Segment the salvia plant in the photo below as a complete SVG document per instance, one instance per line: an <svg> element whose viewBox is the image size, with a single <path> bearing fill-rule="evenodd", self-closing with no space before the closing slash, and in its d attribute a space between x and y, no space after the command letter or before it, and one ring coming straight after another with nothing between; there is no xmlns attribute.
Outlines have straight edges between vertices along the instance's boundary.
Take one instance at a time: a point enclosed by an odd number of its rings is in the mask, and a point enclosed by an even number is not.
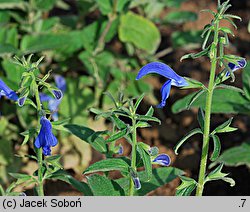
<svg viewBox="0 0 250 212"><path fill-rule="evenodd" d="M109 128L98 131L83 125L69 123L69 118L61 120L58 112L64 96L67 91L67 82L65 78L49 71L44 74L40 69L39 65L42 61L43 57L32 63L32 54L26 57L14 57L14 63L23 69L18 88L14 91L4 80L0 79L0 99L14 102L21 110L27 107L31 110L35 111L32 123L28 129L21 133L24 138L22 144L32 143L33 154L18 156L28 158L37 162L37 169L32 175L17 173L9 173L15 180L5 189L0 185L0 194L5 195L25 195L25 189L19 193L14 189L22 184L22 189L29 185L34 185L35 195L44 196L44 183L48 180L61 180L71 185L85 195L97 195L124 196L145 195L159 187L168 183L178 177L182 180L176 192L177 196L191 195L195 188L197 197L203 194L205 183L216 180L222 180L228 182L232 186L236 183L226 173L222 173L223 162L209 172L207 167L208 159L214 163L220 156L221 144L219 134L238 130L231 126L233 117L211 130L211 117L214 92L219 89L227 89L242 92L239 88L224 83L228 80L235 81L234 72L246 66L246 60L242 57L225 53L225 49L229 44L229 36L234 34L229 28L220 26L221 21L227 21L237 29L233 19L242 19L226 12L232 6L228 0L222 3L218 1L217 11L205 10L213 15L213 20L205 26L201 36L203 40L201 52L184 55L181 59L195 59L204 56L208 58L211 64L209 79L207 86L195 79L178 75L171 67L161 62L150 62L140 69L135 79L137 84L142 83L142 78L149 74L157 74L163 76L166 80L161 89L161 102L155 107L159 108L168 107L167 101L172 85L181 89L199 89L186 103L185 107L189 109L200 97L205 95L205 106L199 108L197 117L200 127L192 130L178 142L174 149L176 156L180 148L190 137L196 134L202 134L202 146L200 166L198 179L193 179L184 175L184 171L171 166L171 159L169 155L160 151L157 147L146 144L137 133L142 128L148 128L161 123L160 119L154 116L154 109L151 105L145 114L141 114L139 108L144 98L144 93L135 97L128 97L122 92L118 92L118 96L108 92L102 93L113 103L108 109L92 108L88 111L98 119L103 119L109 124ZM67 134L72 134L89 144L93 149L102 154L103 159L88 166L83 172L86 181L78 181L66 172L60 162L62 156L53 154L53 148L60 145L58 137L60 131ZM108 24L109 28L119 13L118 2L114 1L112 13L106 13L101 1L97 1L102 7L102 13L108 15ZM94 52L94 57L104 50L106 32L100 38ZM212 153L209 159L209 147L212 142ZM112 172L120 176L116 179L112 178ZM128 154L124 154L124 148L131 150ZM95 77L98 83L98 70ZM124 1L123 7L129 1ZM50 82L53 76L55 82ZM131 12L128 16L134 16ZM124 36L120 38L126 40Z"/></svg>
<svg viewBox="0 0 250 212"><path fill-rule="evenodd" d="M211 22L205 26L201 36L203 39L202 50L197 53L193 53L185 55L181 58L181 61L185 59L195 59L204 56L208 57L211 63L208 87L197 80L178 76L169 66L157 62L149 63L141 69L138 79L148 73L156 73L168 78L167 82L163 86L161 90L162 100L160 107L165 106L170 90L171 85L187 88L195 88L199 89L186 104L188 109L204 92L206 96L204 109L199 107L198 116L198 120L200 127L192 130L183 138L178 143L175 147L175 153L177 154L180 147L192 136L196 134L200 134L203 136L202 145L202 150L199 175L197 180L183 176L181 176L182 184L177 189L177 195L190 195L195 188L196 190L196 195L201 196L203 192L205 183L215 180L223 180L230 183L233 187L235 183L232 178L228 177L228 174L222 172L223 165L222 163L213 170L208 173L207 170L207 165L209 150L209 144L213 143L213 151L210 158L212 162L219 158L221 147L221 142L218 134L235 131L238 128L230 127L233 118L231 118L211 131L211 128L210 130L212 101L214 90L221 89L242 90L231 85L223 84L226 80L231 79L231 83L235 81L235 77L234 72L246 66L246 60L240 56L225 54L225 49L229 44L229 35L234 35L230 28L220 26L220 22L224 20L228 22L237 28L232 19L236 19L241 20L241 18L231 14L227 14L227 10L232 6L228 0L222 3L218 0L217 12L209 10L205 10L202 12L208 12L212 14L214 18Z"/></svg>

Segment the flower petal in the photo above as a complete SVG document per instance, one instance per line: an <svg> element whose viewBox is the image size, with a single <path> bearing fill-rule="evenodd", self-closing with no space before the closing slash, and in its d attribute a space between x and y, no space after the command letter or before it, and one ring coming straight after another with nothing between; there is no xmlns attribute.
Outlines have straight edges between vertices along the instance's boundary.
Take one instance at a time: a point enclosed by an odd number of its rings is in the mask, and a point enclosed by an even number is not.
<svg viewBox="0 0 250 212"><path fill-rule="evenodd" d="M34 143L35 147L37 148L41 148L41 143L40 142L39 135L38 135Z"/></svg>
<svg viewBox="0 0 250 212"><path fill-rule="evenodd" d="M123 147L124 146L120 145L118 150L118 154L121 155L123 154L124 150L123 151Z"/></svg>
<svg viewBox="0 0 250 212"><path fill-rule="evenodd" d="M54 99L52 97L43 93L39 93L40 101L43 102L48 101Z"/></svg>
<svg viewBox="0 0 250 212"><path fill-rule="evenodd" d="M58 140L57 139L54 135L52 131L52 126L49 120L44 116L42 116L40 120L41 128L39 133L36 139L34 144L36 148L43 148L43 154L46 156L51 154L51 147L53 147L57 145L58 144Z"/></svg>
<svg viewBox="0 0 250 212"><path fill-rule="evenodd" d="M155 163L165 166L169 166L171 162L171 161L170 157L166 154L161 154L159 155L151 162Z"/></svg>
<svg viewBox="0 0 250 212"><path fill-rule="evenodd" d="M233 72L237 71L237 70L245 67L247 63L245 59L244 58L242 59L238 61L237 60L238 65L235 64L230 62L229 61L228 66ZM230 74L229 70L228 72L227 70L226 76L229 76Z"/></svg>
<svg viewBox="0 0 250 212"><path fill-rule="evenodd" d="M142 67L139 72L136 78L136 80L137 80L148 74L155 73L165 77L169 79L171 79L175 81L175 85L179 87L185 86L188 85L188 84L184 78L180 76L171 68L167 65L163 63L159 62L152 62Z"/></svg>
<svg viewBox="0 0 250 212"><path fill-rule="evenodd" d="M0 88L1 96L5 96L9 99L15 101L19 100L18 99L18 98L17 94L4 83L5 82L0 79Z"/></svg>
<svg viewBox="0 0 250 212"><path fill-rule="evenodd" d="M169 96L171 87L171 84L172 80L168 79L170 80L167 80L164 84L161 89L161 93L162 99L160 104L158 106L157 104L157 108L163 108L166 104L166 100Z"/></svg>
<svg viewBox="0 0 250 212"><path fill-rule="evenodd" d="M54 79L55 79L56 86L64 93L66 90L66 82L65 78L59 75L55 75Z"/></svg>
<svg viewBox="0 0 250 212"><path fill-rule="evenodd" d="M46 157L47 156L51 155L51 150L50 146L47 146L43 147L43 153Z"/></svg>

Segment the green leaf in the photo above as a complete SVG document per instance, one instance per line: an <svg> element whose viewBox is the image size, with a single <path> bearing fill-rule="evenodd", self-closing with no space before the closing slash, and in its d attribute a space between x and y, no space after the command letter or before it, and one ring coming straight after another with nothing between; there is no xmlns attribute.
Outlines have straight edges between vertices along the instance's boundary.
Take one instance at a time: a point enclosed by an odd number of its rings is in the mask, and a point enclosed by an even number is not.
<svg viewBox="0 0 250 212"><path fill-rule="evenodd" d="M250 166L250 153L249 155L250 149L250 142L243 142L240 146L232 147L224 151L214 164L220 163L224 163L227 166L236 166L245 165Z"/></svg>
<svg viewBox="0 0 250 212"><path fill-rule="evenodd" d="M103 172L117 170L121 171L123 173L128 173L129 171L129 165L124 160L116 158L111 158L113 159L107 159L99 161L89 166L84 172L84 174L88 174L101 171Z"/></svg>
<svg viewBox="0 0 250 212"><path fill-rule="evenodd" d="M145 95L144 92L137 100L134 106L134 110L137 111L138 108Z"/></svg>
<svg viewBox="0 0 250 212"><path fill-rule="evenodd" d="M34 0L33 2L35 6L38 10L47 11L51 10L54 6L55 4L58 0Z"/></svg>
<svg viewBox="0 0 250 212"><path fill-rule="evenodd" d="M66 118L68 119L58 120L60 121L55 121L51 122L52 126L52 128L58 130L63 131L67 131L67 129L65 129L64 125L69 123L69 122L71 118Z"/></svg>
<svg viewBox="0 0 250 212"><path fill-rule="evenodd" d="M22 0L1 0L0 3L0 9L20 9L25 10L27 8L28 4L28 3Z"/></svg>
<svg viewBox="0 0 250 212"><path fill-rule="evenodd" d="M180 140L174 148L174 151L177 156L178 154L178 149L182 146L185 141L194 135L199 133L202 134L203 134L202 130L199 128L197 128L192 130Z"/></svg>
<svg viewBox="0 0 250 212"><path fill-rule="evenodd" d="M18 179L23 182L30 180L32 177L32 176L26 174L14 173L10 173L8 174L17 179Z"/></svg>
<svg viewBox="0 0 250 212"><path fill-rule="evenodd" d="M225 33L230 34L233 36L234 36L234 34L230 28L226 27L220 27L219 30Z"/></svg>
<svg viewBox="0 0 250 212"><path fill-rule="evenodd" d="M222 88L235 91L243 94L244 95L245 94L243 90L237 87L224 84L220 84L215 87L216 88Z"/></svg>
<svg viewBox="0 0 250 212"><path fill-rule="evenodd" d="M118 129L122 129L127 128L127 125L115 115L112 115L111 118L113 121L114 124L116 124L114 125L118 127Z"/></svg>
<svg viewBox="0 0 250 212"><path fill-rule="evenodd" d="M136 124L137 129L138 128L142 128L151 127L151 125L146 122L140 121L137 123Z"/></svg>
<svg viewBox="0 0 250 212"><path fill-rule="evenodd" d="M164 17L163 21L171 24L182 24L188 22L197 20L197 16L198 17L196 13L189 11L174 11L169 13Z"/></svg>
<svg viewBox="0 0 250 212"><path fill-rule="evenodd" d="M163 0L164 4L168 7L175 7L176 8L180 7L183 2L188 1L186 0Z"/></svg>
<svg viewBox="0 0 250 212"><path fill-rule="evenodd" d="M212 154L210 158L211 161L213 161L217 160L220 154L221 149L221 145L219 137L217 135L213 135L211 136L213 140L214 148Z"/></svg>
<svg viewBox="0 0 250 212"><path fill-rule="evenodd" d="M200 127L202 131L203 133L204 131L204 120L205 116L204 111L200 108L199 107L198 113L198 117L197 117Z"/></svg>
<svg viewBox="0 0 250 212"><path fill-rule="evenodd" d="M149 182L152 176L152 167L151 158L149 154L143 147L144 143L140 142L137 145L137 150L139 153L141 158L142 158L145 169L146 175L147 175L147 179Z"/></svg>
<svg viewBox="0 0 250 212"><path fill-rule="evenodd" d="M158 118L150 116L144 115L137 115L136 119L139 121L151 121L156 122L160 124L161 124L161 122Z"/></svg>
<svg viewBox="0 0 250 212"><path fill-rule="evenodd" d="M184 60L185 59L190 59L188 58L193 59L195 59L203 56L208 55L209 49L210 51L210 46L208 47L202 51L197 53L193 53L187 54L181 57L180 61Z"/></svg>
<svg viewBox="0 0 250 212"><path fill-rule="evenodd" d="M215 128L215 130L210 134L213 135L217 133L221 133L230 132L237 130L237 128L231 127L230 126L233 119L233 117L231 118L222 124Z"/></svg>
<svg viewBox="0 0 250 212"><path fill-rule="evenodd" d="M90 144L93 148L102 153L104 153L107 151L107 147L106 147L104 138L101 136L104 134L106 134L106 131L97 131L97 132L87 127L74 124L66 124L68 125L64 125L64 128L68 130L68 132L69 132L78 137L84 141Z"/></svg>
<svg viewBox="0 0 250 212"><path fill-rule="evenodd" d="M192 48L200 46L200 44L202 41L201 35L201 31L175 31L171 36L172 43L174 48L177 48L182 47L186 49L192 49Z"/></svg>
<svg viewBox="0 0 250 212"><path fill-rule="evenodd" d="M249 104L249 100L248 100L239 92L229 89L216 89L214 91L212 105L212 113L234 113L249 114L250 107L248 106ZM182 111L187 109L187 102L190 102L192 98L193 98L195 94L193 93L175 102L172 108L173 113L178 113ZM204 93L192 104L191 108L193 107L197 108L201 107L204 111L205 107L205 99L206 93Z"/></svg>
<svg viewBox="0 0 250 212"><path fill-rule="evenodd" d="M93 196L93 194L87 183L83 182L80 182L73 178L73 177L63 170L60 170L56 172L47 177L47 179L57 179L65 182L71 185L79 191L83 193L86 196Z"/></svg>
<svg viewBox="0 0 250 212"><path fill-rule="evenodd" d="M16 49L13 45L9 44L0 44L0 56L2 56L12 54L16 54L18 53L18 49Z"/></svg>
<svg viewBox="0 0 250 212"><path fill-rule="evenodd" d="M186 77L183 78L188 82L188 85L183 87L183 89L196 88L205 88L205 86L203 85L204 84L194 79Z"/></svg>
<svg viewBox="0 0 250 212"><path fill-rule="evenodd" d="M120 24L118 32L119 34L119 39L123 42L128 42L132 43L138 48L146 51L152 54L156 51L160 43L161 37L160 38L160 33L156 26L149 20L143 17L132 12L129 12L124 15L121 16Z"/></svg>
<svg viewBox="0 0 250 212"><path fill-rule="evenodd" d="M181 185L180 185L176 188L177 192L176 190L176 196L190 196L192 192L196 187L197 186L197 182L194 179L183 176L180 176L181 181L182 181Z"/></svg>
<svg viewBox="0 0 250 212"><path fill-rule="evenodd" d="M225 176L229 175L226 173L222 173L221 171L223 167L224 164L220 164L220 165L206 176L205 181L204 183L215 180L222 180L226 182L230 183L230 185L231 187L235 185L235 181L231 178Z"/></svg>
<svg viewBox="0 0 250 212"><path fill-rule="evenodd" d="M112 135L107 139L104 141L107 143L111 142L116 141L122 138L126 135L128 130L126 128Z"/></svg>
<svg viewBox="0 0 250 212"><path fill-rule="evenodd" d="M29 140L30 139L34 137L37 133L37 128L30 128L30 129L25 131L21 133L19 133L25 137L22 143L22 145L25 145Z"/></svg>
<svg viewBox="0 0 250 212"><path fill-rule="evenodd" d="M113 180L108 179L107 177L95 174L87 178L88 182L88 183L92 191L94 196L123 196L125 195L124 191L118 183L117 183Z"/></svg>
<svg viewBox="0 0 250 212"><path fill-rule="evenodd" d="M112 0L95 0L97 3L98 7L103 15L107 15L113 11L113 9Z"/></svg>
<svg viewBox="0 0 250 212"><path fill-rule="evenodd" d="M60 165L60 160L62 156L60 155L54 155L52 156L46 157L44 161L49 164L53 166L54 167L61 169L63 168L61 164Z"/></svg>
<svg viewBox="0 0 250 212"><path fill-rule="evenodd" d="M242 77L243 85L243 89L246 97L250 100L250 61L247 61L247 64L243 71ZM249 25L250 27L250 24Z"/></svg>
<svg viewBox="0 0 250 212"><path fill-rule="evenodd" d="M34 35L27 35L23 36L21 43L21 50L26 54L34 53L47 50L56 50L66 53L64 52L68 52L70 53L75 51L81 48L82 46L82 38L83 36L81 31L70 31L72 32L56 34L50 33L46 34ZM72 42L67 42L70 40Z"/></svg>
<svg viewBox="0 0 250 212"><path fill-rule="evenodd" d="M156 189L161 186L162 186L170 182L178 176L183 174L185 173L181 170L176 168L170 167L163 167L159 168L153 169L152 173L152 177L150 181L147 180L147 175L145 171L143 171L137 172L139 178L141 183L141 189L136 191L135 190L135 195L143 196ZM124 189L126 195L128 195L129 185L130 181L130 177L124 177L126 178L121 178L115 181Z"/></svg>

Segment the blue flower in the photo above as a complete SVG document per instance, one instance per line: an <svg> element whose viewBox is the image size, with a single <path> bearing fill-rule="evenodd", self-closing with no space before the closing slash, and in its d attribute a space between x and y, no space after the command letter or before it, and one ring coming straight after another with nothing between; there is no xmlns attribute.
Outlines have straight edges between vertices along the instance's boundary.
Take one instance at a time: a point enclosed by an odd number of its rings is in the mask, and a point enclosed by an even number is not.
<svg viewBox="0 0 250 212"><path fill-rule="evenodd" d="M66 90L66 82L65 78L59 75L57 75L53 78L55 78L55 82L58 89L61 89L59 90L54 90L52 91L55 97L56 98L52 98L52 97L42 93L40 93L40 98L41 102L48 102L48 105L49 109L52 113L52 119L55 121L59 120L58 119L58 112L57 112L63 96L63 94Z"/></svg>
<svg viewBox="0 0 250 212"><path fill-rule="evenodd" d="M141 184L139 178L137 177L132 177L132 178L134 185L135 189L138 190L141 188Z"/></svg>
<svg viewBox="0 0 250 212"><path fill-rule="evenodd" d="M118 150L117 153L117 154L122 155L124 151L123 147L124 146L120 145Z"/></svg>
<svg viewBox="0 0 250 212"><path fill-rule="evenodd" d="M159 155L155 158L154 158L152 162L155 163L160 164L158 165L169 166L171 162L171 161L170 157L166 154L161 154Z"/></svg>
<svg viewBox="0 0 250 212"><path fill-rule="evenodd" d="M235 64L230 62L229 61L228 66L232 71L233 72L237 71L237 70L245 67L247 63L245 59L244 58L242 59L238 61L237 60L238 65ZM227 78L229 75L230 77L230 73L228 70L226 73Z"/></svg>
<svg viewBox="0 0 250 212"><path fill-rule="evenodd" d="M161 93L162 97L161 103L156 107L161 108L163 108L166 104L166 99L169 97L171 86L183 87L188 85L188 83L185 79L174 72L174 70L167 65L163 63L159 62L152 62L148 64L141 68L136 78L136 80L138 80L144 76L148 74L155 73L165 77L169 79L164 83L164 84L161 89Z"/></svg>
<svg viewBox="0 0 250 212"><path fill-rule="evenodd" d="M56 146L58 142L56 137L53 134L52 130L52 126L49 120L44 116L42 116L40 120L41 128L39 133L36 139L34 144L36 148L42 148L43 150L43 154L46 156L51 155L51 147L52 147Z"/></svg>
<svg viewBox="0 0 250 212"><path fill-rule="evenodd" d="M16 93L17 92L15 92L11 89L0 79L0 98L3 96L5 96L9 99L15 101L19 100L18 99L18 97Z"/></svg>

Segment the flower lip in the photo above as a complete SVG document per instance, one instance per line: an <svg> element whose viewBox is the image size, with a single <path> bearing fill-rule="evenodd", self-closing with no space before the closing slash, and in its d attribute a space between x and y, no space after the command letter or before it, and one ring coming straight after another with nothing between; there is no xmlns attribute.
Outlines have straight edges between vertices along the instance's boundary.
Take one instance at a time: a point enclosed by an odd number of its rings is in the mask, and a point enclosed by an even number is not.
<svg viewBox="0 0 250 212"><path fill-rule="evenodd" d="M152 162L155 163L160 164L158 165L169 166L171 162L171 161L170 157L166 154L162 154L158 155L155 159L154 158Z"/></svg>
<svg viewBox="0 0 250 212"><path fill-rule="evenodd" d="M230 62L229 61L228 66L232 71L233 72L237 71L237 70L245 67L247 63L245 58L242 59L237 61L237 63L238 65L235 64ZM226 73L226 77L230 76L230 72L228 70Z"/></svg>
<svg viewBox="0 0 250 212"><path fill-rule="evenodd" d="M157 104L157 108L163 108L166 104L166 99L169 97L171 86L172 79L171 81L170 79L166 81L162 87L160 93L161 91L162 98L161 102L158 106Z"/></svg>
<svg viewBox="0 0 250 212"><path fill-rule="evenodd" d="M55 75L54 77L56 85L63 93L66 91L66 82L65 78L59 75Z"/></svg>
<svg viewBox="0 0 250 212"><path fill-rule="evenodd" d="M174 86L181 87L188 85L187 81L182 77L177 74L172 68L165 64L161 62L151 62L141 68L136 78L136 80L138 80L148 74L155 73L165 77L172 80Z"/></svg>
<svg viewBox="0 0 250 212"><path fill-rule="evenodd" d="M0 94L1 96L5 96L9 99L15 101L19 100L18 99L18 97L16 93L17 92L15 92L11 89L0 79L0 90L1 94Z"/></svg>
<svg viewBox="0 0 250 212"><path fill-rule="evenodd" d="M44 116L42 116L40 120L41 128L39 133L36 139L34 144L36 148L42 148L43 150L43 154L46 156L51 155L51 147L52 147L56 146L58 142L56 137L53 134L52 130L52 126L49 120Z"/></svg>

